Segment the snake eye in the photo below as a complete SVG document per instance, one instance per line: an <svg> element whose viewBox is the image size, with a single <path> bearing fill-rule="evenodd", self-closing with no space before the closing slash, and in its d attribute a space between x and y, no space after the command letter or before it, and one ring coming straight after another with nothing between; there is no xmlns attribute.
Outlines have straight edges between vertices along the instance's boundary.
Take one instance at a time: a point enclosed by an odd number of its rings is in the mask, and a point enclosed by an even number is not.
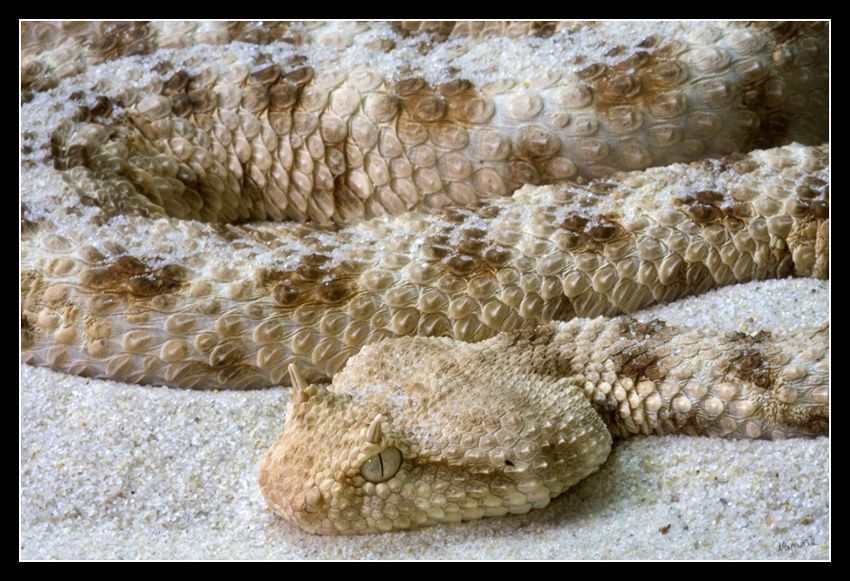
<svg viewBox="0 0 850 581"><path fill-rule="evenodd" d="M401 451L394 447L389 447L367 460L360 468L360 474L368 481L374 483L379 483L387 481L397 473L402 463L403 459Z"/></svg>

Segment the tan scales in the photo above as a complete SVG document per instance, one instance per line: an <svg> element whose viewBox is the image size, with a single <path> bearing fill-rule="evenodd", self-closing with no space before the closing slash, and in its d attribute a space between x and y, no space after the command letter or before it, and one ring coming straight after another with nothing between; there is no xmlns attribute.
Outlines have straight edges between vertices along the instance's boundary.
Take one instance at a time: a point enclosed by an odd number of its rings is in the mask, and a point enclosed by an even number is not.
<svg viewBox="0 0 850 581"><path fill-rule="evenodd" d="M743 26L671 24L667 33L607 41L610 25L531 28L534 33L606 39L598 58L574 51L564 67L513 79L485 67L466 78L447 67L437 76L372 70L362 62L343 73L329 68L325 53L308 56L313 44L337 57L355 46L378 55L403 50L403 27L379 34L365 25L261 27L168 23L163 27L104 24L64 30L53 24L24 25L22 84L23 145L22 360L82 375L195 388L254 388L286 383L291 363L311 382L329 379L360 349L382 339L414 334L477 341L577 317L613 316L725 284L785 275L828 277L829 147L816 145L827 138L828 30L823 23ZM695 399L668 401L639 381L623 401L683 415L696 405L717 419L719 433L768 438L782 432L788 414L739 413L753 402L741 387L694 386ZM805 361L777 372L785 358L771 355L768 375L817 385L775 392L782 405L814 405L816 420L805 434L828 430L822 349ZM261 53L215 64L190 51L232 40L255 42ZM437 52L458 37L428 26L409 37ZM471 26L455 56L480 42L507 41ZM342 533L387 528L377 516L371 525L332 528ZM735 152L792 142L811 143L743 155ZM652 431L645 415L631 419L638 431ZM294 219L323 225L265 221ZM138 65L130 55L150 55ZM63 105L44 107L45 97Z"/></svg>

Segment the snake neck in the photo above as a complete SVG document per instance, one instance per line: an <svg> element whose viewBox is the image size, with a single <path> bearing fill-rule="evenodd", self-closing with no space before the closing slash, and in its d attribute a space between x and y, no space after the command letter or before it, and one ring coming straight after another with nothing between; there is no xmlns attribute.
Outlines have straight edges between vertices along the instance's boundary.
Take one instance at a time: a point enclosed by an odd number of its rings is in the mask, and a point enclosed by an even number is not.
<svg viewBox="0 0 850 581"><path fill-rule="evenodd" d="M627 316L614 319L575 320L563 325L552 339L551 359L539 369L544 373L551 371L570 378L569 383L581 387L614 436L623 438L638 434L680 434L737 438L777 439L787 437L826 435L828 431L828 385L829 325L792 334L760 332L754 335L715 333L709 329L694 330L678 329L658 320L640 322Z"/></svg>

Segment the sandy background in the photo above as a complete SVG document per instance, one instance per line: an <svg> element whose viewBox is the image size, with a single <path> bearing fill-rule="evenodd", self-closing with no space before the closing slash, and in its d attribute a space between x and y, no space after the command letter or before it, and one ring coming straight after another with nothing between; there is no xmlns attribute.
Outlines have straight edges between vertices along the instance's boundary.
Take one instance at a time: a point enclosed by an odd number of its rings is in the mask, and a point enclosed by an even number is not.
<svg viewBox="0 0 850 581"><path fill-rule="evenodd" d="M150 388L76 378L21 365L20 558L26 559L830 559L830 438L768 442L731 441L681 437L649 437L620 442L603 468L544 509L522 515L378 536L350 537L317 537L303 533L277 518L266 508L255 481L260 460L283 426L287 393L283 388L251 393L209 393ZM829 282L792 280L754 283L720 291L650 312L644 316L740 329L781 329L815 325L829 318Z"/></svg>
<svg viewBox="0 0 850 581"><path fill-rule="evenodd" d="M682 437L640 438L618 443L604 467L545 508L524 515L376 536L330 538L307 535L276 518L266 507L256 483L259 462L283 426L287 393L282 388L250 393L177 391L81 379L23 365L20 369L20 453L19 554L21 559L801 559L830 559L830 439L771 442L730 441ZM729 330L791 329L820 324L829 318L829 282L793 280L756 283L717 292L644 315L679 324L723 326ZM522 60L518 52L511 66L523 73L548 65L534 40ZM75 77L85 91L99 78L121 78L119 64ZM658 29L655 23L630 23L625 32L634 41ZM27 114L62 117L67 114L51 106L32 106ZM393 51L392 57L406 61L416 57L416 45ZM598 55L589 53L590 62L605 62L607 47L600 44ZM53 128L56 122L36 119L28 128ZM498 50L484 56L501 59Z"/></svg>

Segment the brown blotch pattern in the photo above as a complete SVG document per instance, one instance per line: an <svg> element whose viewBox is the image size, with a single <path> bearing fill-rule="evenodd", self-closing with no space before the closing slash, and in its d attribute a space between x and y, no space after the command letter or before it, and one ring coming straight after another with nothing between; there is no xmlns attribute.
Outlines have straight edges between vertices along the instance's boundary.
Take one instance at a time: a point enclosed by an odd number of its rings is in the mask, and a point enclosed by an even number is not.
<svg viewBox="0 0 850 581"><path fill-rule="evenodd" d="M729 372L742 381L750 383L761 389L770 390L773 386L771 367L767 358L764 354L764 345L769 345L771 341L771 334L765 331L761 331L754 335L739 333L734 334L730 342L733 347L725 358L729 365Z"/></svg>
<svg viewBox="0 0 850 581"><path fill-rule="evenodd" d="M663 379L666 375L665 369L659 362L659 357L655 351L656 347L669 339L668 334L662 332L666 326L664 322L656 319L646 323L642 323L632 319L626 318L622 328L622 336L626 339L627 345L623 350L616 350L611 359L620 369L620 373L636 382L646 379L656 381Z"/></svg>
<svg viewBox="0 0 850 581"><path fill-rule="evenodd" d="M326 256L313 254L301 257L301 265L291 270L263 270L258 273L258 282L262 288L270 289L271 297L278 306L289 309L304 305L338 305L353 297L358 275L362 267L352 261L329 269L324 265L330 258Z"/></svg>
<svg viewBox="0 0 850 581"><path fill-rule="evenodd" d="M317 79L305 56L296 55L279 63L262 51L253 57L254 68L207 69L190 76L185 63L158 62L152 69L163 77L157 95L138 95L135 102L111 102L101 95L77 96L81 103L74 117L85 137L63 128L51 141L48 160L82 187L89 175L69 171L85 167L95 178L139 194L119 208L134 204L144 212L209 222L244 223L257 220L343 222L414 209L476 204L487 198L508 195L522 185L588 178L770 145L790 139L825 139L826 129L818 115L810 115L808 135L802 137L791 123L805 112L828 108L825 89L827 70L823 27L799 25L799 34L772 36L740 25L729 29L706 27L687 42L646 38L635 48L615 45L607 51L614 64L583 63L577 74L525 82L504 79L479 88L460 76L435 87L416 75L394 80L333 73ZM321 24L293 27L287 23L241 22L209 32L183 27L181 42L302 43ZM85 49L115 59L136 43L176 42L176 38L160 38L152 28L128 23L75 32ZM498 23L491 26L422 23L398 30L421 29L472 35L540 35L594 24ZM22 32L33 51L60 44L61 26L28 24ZM23 67L25 91L50 72L50 66L34 58ZM127 112L114 116L114 104Z"/></svg>
<svg viewBox="0 0 850 581"><path fill-rule="evenodd" d="M397 79L359 71L325 73L300 54L277 62L262 46L286 38L286 28L247 23L231 26L220 41L235 37L261 46L247 61L219 67L171 56L151 66L158 78L138 92L95 87L68 95L77 110L50 135L44 161L62 171L74 202L68 214L93 216L88 225L108 227L113 215L157 219L157 228L180 227L242 249L267 253L300 239L309 250L283 268L230 273L215 282L190 280L188 267L154 267L121 251L87 260L77 274L83 291L116 296L112 305L91 299L85 307L104 313L127 298L159 306L189 290L192 309L205 317L246 316L245 330L222 341L203 336L197 348L219 365L240 353L278 381L285 356L304 361L312 377L324 377L364 344L386 336L411 334L449 336L471 341L553 320L616 314L732 282L792 273L825 277L829 243L820 233L828 226L828 182L822 177L798 178L828 163L828 154L805 153L807 167L798 172L796 154L775 154L767 161L736 155L682 170L699 174L698 184L722 177L716 187L693 188L655 216L595 210L605 199L625 201L656 181L670 184L678 178L662 173L605 175L609 170L643 168L647 164L690 159L717 152L678 147L688 142L712 143L718 111L739 110L736 78L763 85L781 110L782 87L770 85L763 66L740 55L762 54L771 41L746 29L709 27L686 42L644 38L639 47L610 46L611 65L583 61L576 75L554 71L543 79L504 79L478 87L458 71L454 79L434 86L414 73ZM370 232L373 247L360 247L345 261L321 239L348 246L341 222L410 210L421 209L420 218L397 222L411 233ZM557 200L513 218L512 203L498 199L525 183L542 183L574 178ZM258 348L213 350L268 316ZM623 362L634 376L652 374L652 358L636 352ZM769 185L766 193L747 185L725 190L729 171ZM823 48L815 37L802 49L811 63L823 60ZM308 221L333 223L300 227L254 225L254 221ZM166 337L161 347L168 359L178 360L183 347ZM51 45L63 42L50 25L37 35ZM266 348L273 331L286 337L287 347ZM188 27L184 41L198 43L207 32ZM58 328L57 340L71 341L74 331ZM818 92L818 78L809 78L803 92ZM61 314L42 312L45 324L53 325ZM647 134L647 128L661 120L665 131ZM647 158L648 136L660 140ZM143 345L127 330L129 346ZM23 231L37 233L43 224L31 224ZM111 364L129 370L126 357ZM794 53L782 66L797 66ZM139 324L136 312L123 325Z"/></svg>
<svg viewBox="0 0 850 581"><path fill-rule="evenodd" d="M177 292L191 279L191 272L184 267L172 264L157 268L151 268L135 257L125 255L113 260L94 263L80 273L80 283L92 291L121 294L136 299L147 299L157 296Z"/></svg>

